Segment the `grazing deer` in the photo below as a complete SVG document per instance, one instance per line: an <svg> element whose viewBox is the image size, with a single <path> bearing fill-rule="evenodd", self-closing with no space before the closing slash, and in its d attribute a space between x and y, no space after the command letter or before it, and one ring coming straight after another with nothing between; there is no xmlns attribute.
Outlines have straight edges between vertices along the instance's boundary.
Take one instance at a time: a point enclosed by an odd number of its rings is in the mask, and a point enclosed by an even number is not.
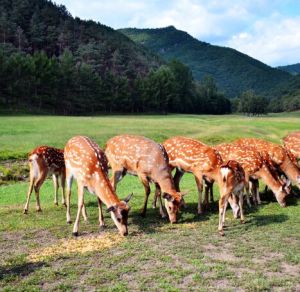
<svg viewBox="0 0 300 292"><path fill-rule="evenodd" d="M127 222L129 209L128 202L132 196L130 195L122 201L120 201L110 183L108 176L108 171L107 160L103 152L96 143L87 137L77 136L69 140L65 147L65 152L64 154L66 166L67 196L67 222L71 224L70 209L70 203L71 187L73 178L77 179L78 195L78 207L77 214L73 229L73 235L78 237L78 232L80 216L81 211L86 222L87 218L84 203L84 188L87 188L89 192L96 195L98 200L99 216L100 229L104 227L104 221L102 209L102 202L108 207L107 212L110 212L111 216L121 235L126 236L128 233Z"/></svg>
<svg viewBox="0 0 300 292"><path fill-rule="evenodd" d="M185 172L189 172L194 174L198 190L198 214L202 213L202 178L205 176L217 182L220 189L219 212L219 232L223 234L223 224L224 208L229 198L235 189L241 185L237 181L237 175L234 171L228 164L224 164L219 153L210 147L205 145L198 141L188 138L178 136L180 137L173 137L166 140L163 144L169 157L169 164L171 169L177 168L174 178L175 187L179 190L179 184L181 179Z"/></svg>
<svg viewBox="0 0 300 292"><path fill-rule="evenodd" d="M288 186L279 181L273 172L269 168L270 163L267 159L269 159L268 155L265 160L254 148L249 147L245 147L238 145L232 144L228 144L224 143L214 147L220 154L225 161L230 159L239 162L245 171L245 175L247 199L248 200L249 191L249 187L250 187L253 197L254 202L259 204L261 203L258 186L256 180L263 179L264 183L271 188L277 200L282 207L286 206L285 205L285 199L287 195L286 189Z"/></svg>
<svg viewBox="0 0 300 292"><path fill-rule="evenodd" d="M300 131L299 131L288 134L283 140L285 149L289 150L296 158L296 159L300 159ZM297 163L298 165L298 162Z"/></svg>
<svg viewBox="0 0 300 292"><path fill-rule="evenodd" d="M171 223L175 223L177 220L177 214L182 203L182 194L176 191L168 164L168 157L163 146L145 137L132 135L120 135L112 138L107 142L105 152L112 170L112 176L111 180L113 188L116 190L117 184L127 173L138 176L145 189L145 199L141 215L145 216L146 214L148 198L151 191L149 183L152 182L156 184L156 193L160 200L160 213L163 217L165 216L162 205L160 193L162 191L162 196L165 200L166 209Z"/></svg>
<svg viewBox="0 0 300 292"><path fill-rule="evenodd" d="M34 188L36 199L36 210L41 212L40 199L39 197L40 193L40 188L44 182L48 174L53 174L54 190L54 204L58 206L58 194L57 194L59 185L58 178L61 177L62 195L62 204L65 205L65 195L64 191L65 185L65 171L64 154L62 149L58 149L53 147L45 146L39 146L30 152L28 156L30 171L30 182L29 189L27 195L27 200L24 209L24 214L28 214L29 203L31 194Z"/></svg>
<svg viewBox="0 0 300 292"><path fill-rule="evenodd" d="M275 167L279 168L288 178L290 180L296 184L299 189L300 187L300 170L291 160L289 156L283 147L279 145L261 139L251 138L243 138L238 140L234 143L243 146L254 147L262 156L266 160L270 159Z"/></svg>

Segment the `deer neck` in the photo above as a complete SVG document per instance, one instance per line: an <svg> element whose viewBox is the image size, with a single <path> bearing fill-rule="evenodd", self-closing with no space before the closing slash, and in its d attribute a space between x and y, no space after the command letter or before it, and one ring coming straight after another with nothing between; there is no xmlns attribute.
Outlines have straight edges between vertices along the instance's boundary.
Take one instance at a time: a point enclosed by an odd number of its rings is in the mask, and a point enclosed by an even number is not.
<svg viewBox="0 0 300 292"><path fill-rule="evenodd" d="M108 179L104 174L99 171L95 173L93 181L93 187L98 198L108 207L116 204L120 202L119 198L116 195Z"/></svg>
<svg viewBox="0 0 300 292"><path fill-rule="evenodd" d="M280 182L274 178L267 166L264 163L261 167L255 174L262 178L265 184L276 194L281 186Z"/></svg>
<svg viewBox="0 0 300 292"><path fill-rule="evenodd" d="M159 184L160 187L162 192L167 192L165 193L173 194L173 192L177 192L176 191L172 177L171 173L168 171L169 172L161 173L160 173L157 177L155 181Z"/></svg>
<svg viewBox="0 0 300 292"><path fill-rule="evenodd" d="M287 155L283 162L280 166L281 169L287 176L291 181L297 181L297 177L300 176L300 172L299 170L293 163L289 158Z"/></svg>

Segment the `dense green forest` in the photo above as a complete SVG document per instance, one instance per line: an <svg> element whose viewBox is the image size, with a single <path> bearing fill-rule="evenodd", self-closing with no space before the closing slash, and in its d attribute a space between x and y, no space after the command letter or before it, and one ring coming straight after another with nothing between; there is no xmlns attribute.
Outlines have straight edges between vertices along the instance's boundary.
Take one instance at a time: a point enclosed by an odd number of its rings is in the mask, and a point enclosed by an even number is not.
<svg viewBox="0 0 300 292"><path fill-rule="evenodd" d="M230 102L219 92L213 79L207 76L199 82L195 82L189 68L177 61L166 62L143 46L137 44L121 33L94 21L85 21L72 17L64 6L45 0L0 0L0 108L5 110L16 111L68 114L88 114L100 112L154 112L163 113L172 112L195 113L210 113L217 114L230 112Z"/></svg>
<svg viewBox="0 0 300 292"><path fill-rule="evenodd" d="M233 49L211 45L200 41L194 38L187 33L179 30L172 26L156 29L140 29L132 28L119 30L128 36L137 43L142 44L147 48L154 52L158 53L163 59L167 61L175 58L185 64L191 69L195 79L200 80L207 74L212 75L216 81L217 85L227 96L234 97L238 96L243 92L249 90L253 90L258 94L271 97L280 95L281 90L287 88L289 83L293 78L290 74L268 66L263 63Z"/></svg>

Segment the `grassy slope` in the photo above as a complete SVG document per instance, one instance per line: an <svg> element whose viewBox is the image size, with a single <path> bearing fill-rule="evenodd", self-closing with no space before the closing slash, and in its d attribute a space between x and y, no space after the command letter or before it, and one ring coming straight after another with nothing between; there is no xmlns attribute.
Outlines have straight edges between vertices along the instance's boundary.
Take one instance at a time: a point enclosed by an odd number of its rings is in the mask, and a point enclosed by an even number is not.
<svg viewBox="0 0 300 292"><path fill-rule="evenodd" d="M42 189L41 201L43 213L34 213L34 198L28 216L21 213L28 184L22 183L0 187L0 289L13 290L89 290L93 289L117 291L135 290L158 290L175 291L196 289L201 291L214 290L222 291L239 289L249 291L268 290L276 288L283 291L299 291L300 254L299 245L300 235L299 202L295 199L290 199L288 208L283 209L275 202L265 203L257 209L247 210L247 223L242 225L232 218L232 214L228 210L226 235L223 239L217 233L217 204L213 205L210 211L201 216L196 216L196 188L192 175L186 175L183 179L182 189L191 189L187 196L188 208L181 213L179 224L172 226L165 220L159 219L158 211L149 207L147 219L140 218L139 213L143 199L143 189L137 178L128 176L123 179L118 189L118 193L121 198L133 191L132 208L129 220L129 237L123 239L110 248L102 248L96 245L91 247L89 252L82 252L91 238L102 241L103 235L98 236L96 199L92 196L86 195L89 223L81 222L80 227L81 238L87 239L76 253L61 252L61 246L70 242L72 226L65 225L65 212L62 208L53 206L52 184L48 180ZM14 145L24 145L24 149L17 149L15 153L21 153L39 143L60 146L75 133L88 135L95 138L102 146L107 138L121 132L127 132L143 134L161 141L168 136L182 134L200 138L207 142L230 140L243 135L264 137L277 141L287 132L298 128L299 113L292 116L279 116L251 119L236 116L224 117L201 116L129 117L71 118L55 117L2 117L0 147L6 149ZM107 229L105 233L111 240L115 238L116 230L108 214L105 214ZM35 262L27 258L29 254L46 255ZM72 219L76 211L75 188L72 200ZM48 247L54 247L49 257ZM31 130L32 126L36 127L35 131Z"/></svg>

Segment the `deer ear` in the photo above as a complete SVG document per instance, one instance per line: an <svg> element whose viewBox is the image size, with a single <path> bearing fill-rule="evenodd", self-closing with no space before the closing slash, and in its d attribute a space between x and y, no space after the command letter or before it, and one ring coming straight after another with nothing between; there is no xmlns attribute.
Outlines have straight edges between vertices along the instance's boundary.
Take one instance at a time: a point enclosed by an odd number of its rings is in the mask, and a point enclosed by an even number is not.
<svg viewBox="0 0 300 292"><path fill-rule="evenodd" d="M187 190L180 192L180 193L182 197L188 194L189 192L189 190Z"/></svg>
<svg viewBox="0 0 300 292"><path fill-rule="evenodd" d="M162 197L168 201L173 202L174 200L174 199L171 195L167 193L163 193L163 196Z"/></svg>
<svg viewBox="0 0 300 292"><path fill-rule="evenodd" d="M291 185L291 181L288 179L287 178L285 185L287 187L289 187Z"/></svg>
<svg viewBox="0 0 300 292"><path fill-rule="evenodd" d="M114 206L110 206L106 211L107 212L115 211L116 207L113 205Z"/></svg>
<svg viewBox="0 0 300 292"><path fill-rule="evenodd" d="M133 193L132 193L128 195L123 201L127 204L131 199L133 195Z"/></svg>

